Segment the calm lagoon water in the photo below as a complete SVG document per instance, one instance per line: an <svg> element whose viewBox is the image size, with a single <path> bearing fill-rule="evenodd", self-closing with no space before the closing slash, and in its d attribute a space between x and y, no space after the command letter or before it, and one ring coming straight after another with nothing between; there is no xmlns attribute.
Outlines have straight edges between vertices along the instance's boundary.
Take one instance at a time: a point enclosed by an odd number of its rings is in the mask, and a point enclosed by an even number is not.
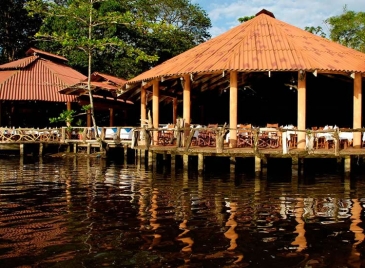
<svg viewBox="0 0 365 268"><path fill-rule="evenodd" d="M364 267L364 235L365 177L359 167L355 175L345 176L331 162L324 162L308 164L310 172L298 177L298 173L285 164L279 169L280 163L273 163L276 169L257 178L249 172L254 168L241 169L233 176L217 161L207 165L207 171L202 177L193 172L183 172L178 168L172 172L169 167L160 168L153 173L134 159L128 162L105 159L80 157L31 159L15 157L0 157L0 267ZM239 164L250 166L249 162Z"/></svg>

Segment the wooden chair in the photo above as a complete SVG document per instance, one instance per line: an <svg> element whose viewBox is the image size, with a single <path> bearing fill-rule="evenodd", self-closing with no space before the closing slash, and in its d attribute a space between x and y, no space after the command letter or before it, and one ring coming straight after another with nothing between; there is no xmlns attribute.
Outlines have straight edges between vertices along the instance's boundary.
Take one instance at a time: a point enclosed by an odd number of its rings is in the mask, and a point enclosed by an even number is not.
<svg viewBox="0 0 365 268"><path fill-rule="evenodd" d="M175 139L174 134L175 125L173 124L168 124L166 130L159 131L158 140L158 144L165 145L171 145L173 144Z"/></svg>
<svg viewBox="0 0 365 268"><path fill-rule="evenodd" d="M253 146L252 126L251 124L239 124L237 130L237 147L248 147L252 148Z"/></svg>
<svg viewBox="0 0 365 268"><path fill-rule="evenodd" d="M197 142L199 146L215 146L215 140L216 136L215 131L214 129L218 127L218 124L210 124L206 127L208 128L205 130L200 131L198 135L198 140Z"/></svg>
<svg viewBox="0 0 365 268"><path fill-rule="evenodd" d="M325 149L327 145L326 144L326 138L324 136L320 136L320 138L317 134L316 141L316 149ZM322 130L325 128L323 127L319 127L318 130Z"/></svg>
<svg viewBox="0 0 365 268"><path fill-rule="evenodd" d="M281 136L279 131L275 131L277 132L268 132L268 143L270 148L278 148L281 144ZM266 127L269 128L274 128L278 129L279 128L279 124L277 123L268 123Z"/></svg>

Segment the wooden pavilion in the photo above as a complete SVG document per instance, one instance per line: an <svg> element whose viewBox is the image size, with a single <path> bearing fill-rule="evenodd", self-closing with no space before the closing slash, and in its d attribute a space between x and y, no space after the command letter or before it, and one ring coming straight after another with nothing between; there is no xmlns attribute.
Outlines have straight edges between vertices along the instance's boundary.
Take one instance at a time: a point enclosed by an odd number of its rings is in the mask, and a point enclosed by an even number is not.
<svg viewBox="0 0 365 268"><path fill-rule="evenodd" d="M76 103L77 99L73 96L62 95L58 91L63 88L77 83L84 80L85 76L67 65L67 58L33 48L30 48L26 53L27 57L15 61L0 65L0 126L31 127L46 127L49 123L49 118L57 116L65 109L71 109L71 103Z"/></svg>
<svg viewBox="0 0 365 268"><path fill-rule="evenodd" d="M105 117L109 117L109 126L114 126L116 122L118 125L126 125L130 124L127 117L127 110L133 108L133 102L123 98L120 95L119 89L123 87L127 81L127 80L110 75L98 72L94 72L91 76L90 80L91 82L91 88L94 100L94 109L98 111L98 115L107 112ZM61 89L59 93L77 97L77 101L81 106L90 104L90 101L88 91L88 82L86 77L84 80L71 86ZM91 118L90 113L88 113L87 120L87 126L91 127ZM118 113L117 122L115 119L115 114Z"/></svg>
<svg viewBox="0 0 365 268"><path fill-rule="evenodd" d="M365 75L365 54L313 34L279 20L270 12L264 9L256 14L254 18L171 59L143 73L128 81L123 89L123 95L129 97L139 96L141 103L141 123L146 121L148 94L152 100L152 111L153 127L158 128L160 119L159 104L162 98L172 100L173 106L173 122L176 120L178 99L182 98L183 108L183 117L186 127L190 127L191 119L192 99L209 90L218 90L229 94L229 142L231 148L235 148L237 144L237 134L238 112L241 104L238 100L239 89L251 89L250 80L254 77L260 80L263 76L268 80L288 74L290 78L281 80L282 84L297 90L296 120L297 130L307 130L307 115L312 107L308 107L307 94L307 82L321 76L333 79L345 80L351 83L352 120L352 128L357 129L362 127L362 98L363 82ZM298 132L298 148L305 148L306 132ZM354 148L361 147L361 132L354 132L353 143ZM326 102L323 95L319 95L317 106ZM262 107L257 107L247 113L255 113ZM318 94L323 89L317 89L314 94ZM341 107L344 111L351 108ZM341 94L349 90L343 89ZM275 113L274 109L268 113ZM219 106L214 108L219 111Z"/></svg>

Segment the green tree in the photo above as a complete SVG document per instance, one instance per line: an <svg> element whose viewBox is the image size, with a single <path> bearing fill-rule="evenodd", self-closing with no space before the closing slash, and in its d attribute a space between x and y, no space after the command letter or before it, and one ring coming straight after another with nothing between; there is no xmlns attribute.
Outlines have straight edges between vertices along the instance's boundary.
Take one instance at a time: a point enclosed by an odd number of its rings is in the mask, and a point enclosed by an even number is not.
<svg viewBox="0 0 365 268"><path fill-rule="evenodd" d="M110 0L102 2L98 10L99 15L105 16L109 13L125 14L127 12L131 12L133 16L143 18L143 22L128 24L99 25L98 30L98 35L105 37L115 37L123 41L127 44L142 51L148 55L154 55L159 59L155 61L143 60L136 61L136 56L125 49L120 49L110 46L106 46L105 49L94 54L93 59L93 69L102 72L111 74L128 79L144 71L205 41L210 38L209 30L211 23L205 11L201 9L199 5L192 4L187 0L138 0L134 1L120 0ZM75 68L83 72L87 72L88 61L86 55L77 50L62 52L69 60L69 64ZM50 45L48 42L39 43L39 48L55 53L59 53L63 48L59 45L54 43ZM63 21L53 20L48 22L47 28L49 32L57 31L58 25L63 23Z"/></svg>
<svg viewBox="0 0 365 268"><path fill-rule="evenodd" d="M252 19L256 16L252 15L254 16L247 16L238 18L238 21L241 23L247 22L247 21Z"/></svg>
<svg viewBox="0 0 365 268"><path fill-rule="evenodd" d="M313 26L307 26L306 25L305 30L313 34L319 35L320 36L324 38L327 38L326 33L324 32L322 27L320 26L315 27Z"/></svg>
<svg viewBox="0 0 365 268"><path fill-rule="evenodd" d="M52 42L64 52L79 50L85 53L87 58L88 90L90 102L90 108L94 128L97 136L97 125L95 119L93 97L91 87L92 60L93 56L107 49L114 49L120 51L124 51L129 55L134 57L136 61L142 60L149 61L153 61L158 58L154 55L148 55L138 48L113 35L104 35L105 31L115 31L117 25L132 26L136 29L147 29L152 32L164 29L168 30L169 26L165 22L157 23L145 22L143 14L135 10L120 12L111 11L104 9L105 5L115 4L119 1L111 0L70 0L65 4L63 0L58 3L46 0L33 0L28 2L28 9L31 15L42 15L44 18L44 23L37 34L36 38Z"/></svg>
<svg viewBox="0 0 365 268"><path fill-rule="evenodd" d="M12 61L24 56L24 52L28 49L32 41L31 38L40 28L42 21L39 16L29 17L24 5L27 3L27 0L7 0L1 2L0 15L0 62L2 63Z"/></svg>
<svg viewBox="0 0 365 268"><path fill-rule="evenodd" d="M329 26L330 34L330 39L348 47L355 49L362 52L365 52L365 12L356 12L347 10L347 7L345 6L341 15L331 17L325 20L326 24Z"/></svg>

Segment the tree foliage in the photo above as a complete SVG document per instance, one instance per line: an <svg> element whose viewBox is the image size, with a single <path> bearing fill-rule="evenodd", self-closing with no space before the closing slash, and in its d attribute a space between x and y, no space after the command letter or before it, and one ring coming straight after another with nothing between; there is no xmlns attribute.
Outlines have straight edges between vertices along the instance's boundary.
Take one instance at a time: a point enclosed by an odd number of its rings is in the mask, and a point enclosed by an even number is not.
<svg viewBox="0 0 365 268"><path fill-rule="evenodd" d="M318 35L324 38L328 37L326 35L326 34L321 26L313 27L315 26L307 26L306 25L305 30L313 34Z"/></svg>
<svg viewBox="0 0 365 268"><path fill-rule="evenodd" d="M42 21L39 16L29 17L27 11L24 6L27 2L27 0L7 0L1 2L0 15L0 62L3 63L15 60L24 56L24 52L30 47L32 41L31 37L38 31Z"/></svg>
<svg viewBox="0 0 365 268"><path fill-rule="evenodd" d="M347 7L345 6L342 14L338 16L333 16L324 21L329 25L330 33L330 39L348 47L358 50L365 53L365 12L356 12L347 10Z"/></svg>
<svg viewBox="0 0 365 268"><path fill-rule="evenodd" d="M238 18L238 21L241 23L247 22L247 21L252 19L255 18L255 15L251 16L247 16Z"/></svg>
<svg viewBox="0 0 365 268"><path fill-rule="evenodd" d="M324 21L329 30L329 34L327 35L321 26L314 27L314 26L309 27L305 27L305 30L317 35L319 35L325 38L329 37L328 38L343 45L357 50L365 53L365 12L356 12L347 10L347 6L344 6L343 13L337 16L335 16L325 19Z"/></svg>
<svg viewBox="0 0 365 268"><path fill-rule="evenodd" d="M211 22L204 11L197 5L193 5L187 0L138 0L134 1L120 0L102 0L93 5L95 11L93 15L96 20L102 17L111 19L108 23L99 23L93 34L93 38L99 40L104 39L112 42L103 42L107 44L93 54L93 70L111 74L128 79L172 57L181 53L202 42L206 41L210 37L208 30L211 26ZM78 50L70 49L66 51L65 42L48 42L44 40L37 47L55 53L59 53L67 57L71 66L86 73L88 65L87 56ZM84 36L86 32L81 29L79 22L65 22L64 17L48 16L42 27L42 33L50 35L56 33L60 35L64 30L75 36ZM57 8L71 9L78 1L74 0L62 1L58 3L53 2L53 9ZM119 47L109 44L119 42ZM124 20L116 21L122 16Z"/></svg>

